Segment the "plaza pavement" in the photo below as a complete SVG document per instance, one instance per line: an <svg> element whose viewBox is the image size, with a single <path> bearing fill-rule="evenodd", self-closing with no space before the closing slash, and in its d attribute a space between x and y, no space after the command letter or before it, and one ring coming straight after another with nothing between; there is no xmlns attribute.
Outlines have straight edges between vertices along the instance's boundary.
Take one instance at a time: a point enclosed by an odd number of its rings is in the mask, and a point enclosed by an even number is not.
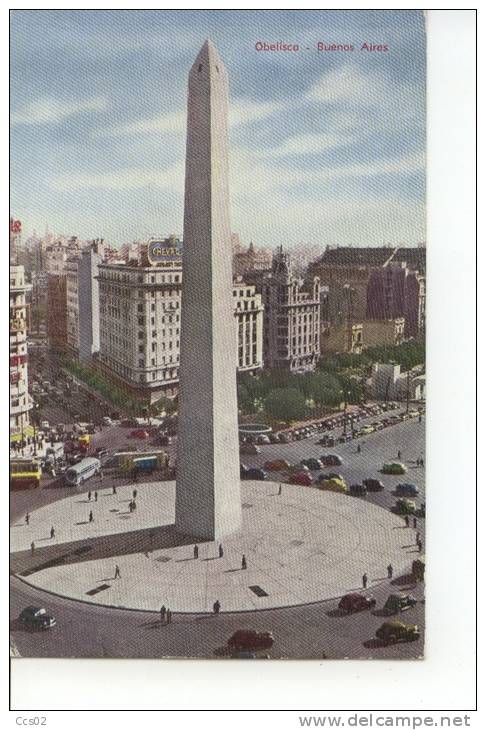
<svg viewBox="0 0 486 730"><path fill-rule="evenodd" d="M199 543L199 557L194 559L192 540L180 540L173 530L175 486L174 482L155 482L119 487L116 495L93 479L92 492L98 487L98 501L88 500L86 493L77 493L32 511L29 525L18 518L11 527L12 572L34 587L93 604L156 611L163 605L178 613L211 613L214 601L220 601L222 612L245 611L306 604L337 597L347 592L360 589L363 572L368 574L368 589L387 579L387 564L392 563L395 575L409 571L416 552L413 530L405 527L401 518L365 500L306 487L283 484L282 496L278 496L278 484L271 482L242 482L244 528L241 533L222 540L224 557L218 556L218 542ZM138 490L136 511L130 513L128 507L134 487ZM240 568L243 553L247 561L247 570ZM115 565L120 569L120 578L115 579ZM90 510L95 518L91 523L88 518ZM55 528L55 536L50 538L51 527Z"/></svg>

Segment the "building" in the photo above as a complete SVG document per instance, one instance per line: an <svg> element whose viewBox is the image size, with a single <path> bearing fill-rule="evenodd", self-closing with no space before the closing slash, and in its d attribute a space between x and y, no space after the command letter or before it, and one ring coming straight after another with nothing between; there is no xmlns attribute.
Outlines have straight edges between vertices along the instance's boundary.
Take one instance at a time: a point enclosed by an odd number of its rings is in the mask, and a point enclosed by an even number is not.
<svg viewBox="0 0 486 730"><path fill-rule="evenodd" d="M95 242L83 250L78 265L78 293L79 315L79 360L84 361L90 361L93 355L100 351L99 295L98 271L102 258L103 248Z"/></svg>
<svg viewBox="0 0 486 730"><path fill-rule="evenodd" d="M367 297L367 319L383 320L404 317L405 321L405 337L423 337L425 330L425 275L419 273L419 271L410 269L405 261L392 262L381 268L372 270L368 286ZM420 257L416 257L418 262Z"/></svg>
<svg viewBox="0 0 486 730"><path fill-rule="evenodd" d="M341 353L356 354L361 354L363 349L363 324L350 321L338 325L321 324L321 330L320 343L321 355Z"/></svg>
<svg viewBox="0 0 486 730"><path fill-rule="evenodd" d="M295 372L302 372L314 369L319 358L320 350L320 286L318 276L306 282L293 276L291 272L290 257L281 247L274 254L272 262L272 273L263 280L262 291L264 315L263 357L266 366L270 368L280 368Z"/></svg>
<svg viewBox="0 0 486 730"><path fill-rule="evenodd" d="M392 363L374 363L371 378L368 382L368 388L370 395L374 400L421 401L425 399L426 393L426 379L424 370L422 366L418 366L407 372L401 372L400 365Z"/></svg>
<svg viewBox="0 0 486 730"><path fill-rule="evenodd" d="M22 438L29 424L29 412L32 407L32 402L28 392L28 364L27 341L27 306L26 296L32 287L25 280L24 267L19 265L10 265L10 334L9 338L10 370L10 433L13 437L18 436Z"/></svg>
<svg viewBox="0 0 486 730"><path fill-rule="evenodd" d="M80 255L73 255L68 258L65 265L66 281L66 299L67 321L67 346L69 351L75 356L79 356L80 341L79 318L79 267Z"/></svg>
<svg viewBox="0 0 486 730"><path fill-rule="evenodd" d="M405 340L405 319L401 316L400 318L383 320L365 320L362 326L363 346L366 348L380 346L392 346L399 345Z"/></svg>
<svg viewBox="0 0 486 730"><path fill-rule="evenodd" d="M68 343L67 300L67 282L65 273L59 274L49 274L47 285L47 333L49 346L54 350L61 353L67 351Z"/></svg>
<svg viewBox="0 0 486 730"><path fill-rule="evenodd" d="M238 244L233 254L233 272L234 276L244 276L256 272L262 272L270 273L272 258L271 253L266 249L257 249L251 241L247 249L242 250Z"/></svg>
<svg viewBox="0 0 486 730"><path fill-rule="evenodd" d="M163 395L174 396L178 391L180 342L182 266L180 261L151 264L143 256L140 265L109 262L102 263L98 266L100 342L98 363L104 371L117 378L139 395L153 402ZM252 287L239 280L234 284L233 295L236 330L235 336L239 371L245 372L262 369L262 344L263 310L261 298Z"/></svg>

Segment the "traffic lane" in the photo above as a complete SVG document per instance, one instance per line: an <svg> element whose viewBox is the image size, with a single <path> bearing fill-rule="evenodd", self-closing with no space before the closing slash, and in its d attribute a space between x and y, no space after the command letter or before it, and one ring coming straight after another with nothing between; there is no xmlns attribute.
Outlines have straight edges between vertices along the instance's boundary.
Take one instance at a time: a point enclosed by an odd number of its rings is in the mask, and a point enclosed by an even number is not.
<svg viewBox="0 0 486 730"><path fill-rule="evenodd" d="M227 657L227 640L236 629L247 628L273 632L274 646L266 652L273 658L310 658L321 659L324 652L327 658L415 658L423 654L424 603L421 584L410 591L419 601L415 607L393 618L419 625L422 635L419 641L386 647L375 639L375 632L387 617L367 611L347 616L341 615L337 609L337 601L330 601L298 607L236 614L174 614L171 626L162 625L156 613L110 609L85 604L49 595L12 578L10 614L12 637L22 656L41 657L185 657L204 658ZM35 632L24 629L18 622L18 615L26 605L41 605L56 618L57 627L45 632ZM397 588L391 585L381 585L371 592L377 600L378 614L390 592L397 592Z"/></svg>

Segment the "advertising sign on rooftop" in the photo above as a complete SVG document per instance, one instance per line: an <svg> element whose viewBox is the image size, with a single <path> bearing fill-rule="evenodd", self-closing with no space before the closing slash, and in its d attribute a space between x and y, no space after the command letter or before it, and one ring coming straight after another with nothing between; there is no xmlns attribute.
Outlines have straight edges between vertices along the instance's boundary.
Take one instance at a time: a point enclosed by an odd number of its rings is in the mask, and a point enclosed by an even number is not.
<svg viewBox="0 0 486 730"><path fill-rule="evenodd" d="M151 239L148 244L148 259L152 264L160 263L180 262L182 258L182 242L174 236L166 239Z"/></svg>

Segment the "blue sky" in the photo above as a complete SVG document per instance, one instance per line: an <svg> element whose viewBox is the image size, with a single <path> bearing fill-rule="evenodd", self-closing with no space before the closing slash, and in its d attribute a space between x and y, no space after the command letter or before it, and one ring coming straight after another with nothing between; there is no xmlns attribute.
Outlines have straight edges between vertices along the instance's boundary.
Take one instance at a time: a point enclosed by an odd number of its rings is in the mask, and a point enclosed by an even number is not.
<svg viewBox="0 0 486 730"><path fill-rule="evenodd" d="M425 239L425 25L421 11L22 11L11 11L11 213L23 222L25 236L45 229L87 238L103 237L115 245L156 234L182 231L186 86L188 70L206 37L213 39L227 68L230 81L230 143L232 227L245 240L268 246L310 244L369 245L396 244L413 245ZM255 51L256 41L299 43L300 53ZM354 44L355 52L317 52L316 42ZM362 43L389 44L389 53L360 51Z"/></svg>

